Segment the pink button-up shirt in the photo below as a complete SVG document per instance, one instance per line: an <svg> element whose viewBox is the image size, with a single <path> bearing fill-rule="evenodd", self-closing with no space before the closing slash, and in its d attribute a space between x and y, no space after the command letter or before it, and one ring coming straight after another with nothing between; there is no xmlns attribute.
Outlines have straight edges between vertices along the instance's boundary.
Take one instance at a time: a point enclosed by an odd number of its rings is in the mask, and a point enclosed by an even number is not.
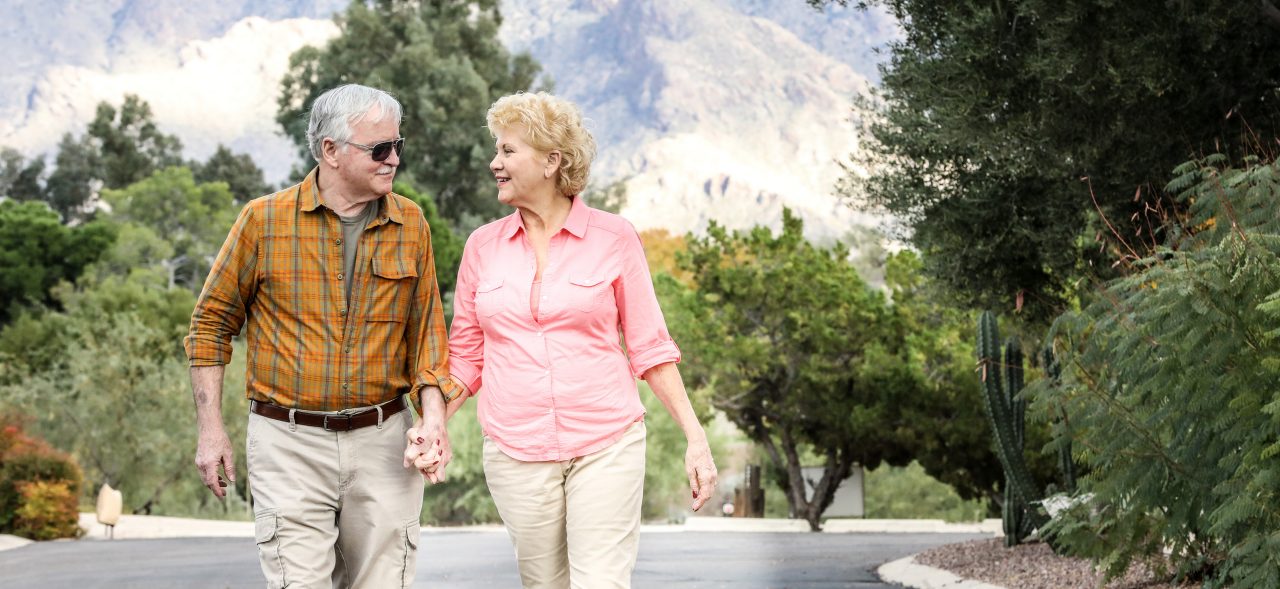
<svg viewBox="0 0 1280 589"><path fill-rule="evenodd" d="M518 212L475 230L466 243L457 282L449 347L451 377L479 396L478 416L484 432L507 455L523 461L562 461L604 449L620 438L628 426L645 415L634 380L654 366L680 360L680 351L669 335L656 297L639 237L632 224L618 216L588 207L576 197L562 230L550 239L536 318L531 311L530 298L537 262Z"/></svg>

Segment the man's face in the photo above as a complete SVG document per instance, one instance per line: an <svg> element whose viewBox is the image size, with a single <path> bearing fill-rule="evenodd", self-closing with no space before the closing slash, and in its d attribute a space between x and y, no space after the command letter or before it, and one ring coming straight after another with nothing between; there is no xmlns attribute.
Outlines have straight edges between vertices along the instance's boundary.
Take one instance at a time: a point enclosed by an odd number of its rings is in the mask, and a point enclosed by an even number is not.
<svg viewBox="0 0 1280 589"><path fill-rule="evenodd" d="M361 202L375 200L391 192L395 173L400 162L399 155L392 150L387 158L380 162L373 160L370 151L349 144L339 146L336 154L338 174L347 190L349 197ZM376 105L357 123L352 126L351 143L369 146L399 138L399 124L393 117L387 116L376 122L372 122L380 113Z"/></svg>

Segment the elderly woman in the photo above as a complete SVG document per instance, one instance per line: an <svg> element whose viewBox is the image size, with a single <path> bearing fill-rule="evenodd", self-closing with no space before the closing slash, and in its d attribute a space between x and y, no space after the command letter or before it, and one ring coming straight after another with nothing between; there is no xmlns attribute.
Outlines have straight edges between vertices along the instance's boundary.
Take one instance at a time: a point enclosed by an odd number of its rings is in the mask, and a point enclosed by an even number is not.
<svg viewBox="0 0 1280 589"><path fill-rule="evenodd" d="M582 199L596 145L574 104L542 92L501 97L487 112L487 125L496 142L491 168L499 201L516 209L511 215L477 229L467 241L459 270L450 342L450 376L470 393L449 404L450 416L469 395L478 395L478 416L484 432L484 469L489 489L514 545L524 587L628 588L637 555L645 464L645 414L634 379L643 377L687 436L686 469L695 511L714 494L717 474L703 428L696 419L676 366L681 354L664 324L638 233L625 218L588 207ZM418 466L428 472L435 457L419 456ZM409 456L421 454L411 431Z"/></svg>

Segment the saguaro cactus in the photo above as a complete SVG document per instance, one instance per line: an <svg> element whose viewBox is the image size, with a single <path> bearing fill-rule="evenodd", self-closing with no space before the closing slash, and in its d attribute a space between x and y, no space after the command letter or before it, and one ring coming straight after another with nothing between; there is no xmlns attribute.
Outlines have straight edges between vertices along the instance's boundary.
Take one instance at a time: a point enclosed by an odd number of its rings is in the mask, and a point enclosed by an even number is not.
<svg viewBox="0 0 1280 589"><path fill-rule="evenodd" d="M1002 355L996 320L990 311L981 314L978 327L978 360L988 418L994 436L997 453L1005 474L1004 526L1007 546L1016 545L1034 530L1045 523L1045 518L1034 505L1042 499L1038 486L1031 475L1024 457L1026 401L1018 396L1023 386L1023 359L1020 346L1015 337L1009 340Z"/></svg>

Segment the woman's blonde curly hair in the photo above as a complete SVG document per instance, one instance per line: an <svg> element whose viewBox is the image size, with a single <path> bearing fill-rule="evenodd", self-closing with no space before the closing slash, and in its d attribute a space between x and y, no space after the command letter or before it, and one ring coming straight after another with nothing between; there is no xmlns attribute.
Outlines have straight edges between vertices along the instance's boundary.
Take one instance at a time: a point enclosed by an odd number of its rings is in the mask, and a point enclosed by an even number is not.
<svg viewBox="0 0 1280 589"><path fill-rule="evenodd" d="M570 196L580 194L586 186L591 165L596 153L596 143L591 133L585 128L579 108L571 102L544 92L530 93L521 92L500 98L489 109L486 116L487 125L491 135L495 137L499 129L510 129L518 125L523 126L525 133L524 140L534 149L544 152L558 150L562 155L556 185L563 195Z"/></svg>

